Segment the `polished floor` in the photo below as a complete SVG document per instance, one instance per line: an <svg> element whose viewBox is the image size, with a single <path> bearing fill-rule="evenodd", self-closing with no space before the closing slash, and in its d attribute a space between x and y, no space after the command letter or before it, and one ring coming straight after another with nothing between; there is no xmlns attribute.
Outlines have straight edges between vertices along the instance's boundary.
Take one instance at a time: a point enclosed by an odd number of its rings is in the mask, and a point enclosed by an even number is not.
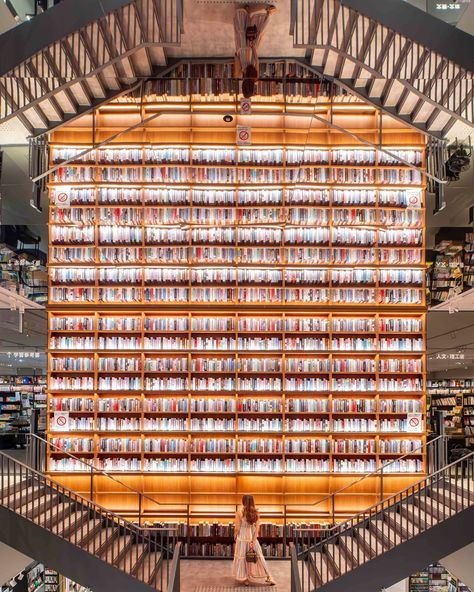
<svg viewBox="0 0 474 592"><path fill-rule="evenodd" d="M231 575L232 560L208 560L204 561L183 559L181 562L181 592L226 592L230 590L237 592L241 590L252 590L253 592L271 590L274 592L289 592L291 588L290 583L290 564L289 560L275 560L269 561L269 567L273 577L277 585L273 587L265 586L260 582L256 581L251 583L248 588L237 586Z"/></svg>

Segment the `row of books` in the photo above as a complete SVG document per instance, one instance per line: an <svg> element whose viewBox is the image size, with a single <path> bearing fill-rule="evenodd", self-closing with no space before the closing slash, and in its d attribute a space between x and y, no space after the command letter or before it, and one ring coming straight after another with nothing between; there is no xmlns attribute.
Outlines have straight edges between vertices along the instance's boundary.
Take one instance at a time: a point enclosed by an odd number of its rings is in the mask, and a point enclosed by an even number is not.
<svg viewBox="0 0 474 592"><path fill-rule="evenodd" d="M420 289L408 288L364 289L351 288L346 289L302 288L255 288L249 287L236 289L230 288L169 288L165 287L155 288L97 288L70 288L54 287L49 290L50 302L59 303L71 302L90 303L98 302L103 303L195 303L211 304L228 303L254 303L265 304L278 303L361 304L404 304L421 305L424 301L424 291Z"/></svg>
<svg viewBox="0 0 474 592"><path fill-rule="evenodd" d="M367 248L350 247L338 248L325 247L257 246L250 247L236 246L225 247L213 246L178 246L136 247L123 245L111 247L78 247L73 246L61 247L53 246L51 250L51 263L79 263L108 264L151 264L172 265L183 264L190 265L208 263L213 265L225 263L230 264L272 264L280 266L289 265L343 265L347 264L360 265L418 265L423 263L423 250L418 248L381 248L377 247Z"/></svg>
<svg viewBox="0 0 474 592"><path fill-rule="evenodd" d="M204 245L223 244L281 245L314 244L326 245L331 239L332 245L363 246L379 245L408 246L418 246L422 244L423 234L421 229L377 229L356 228L351 226L315 227L289 227L282 228L274 227L231 227L221 228L217 227L184 229L178 226L151 226L143 228L139 226L109 225L100 225L98 235L100 244L143 244L147 245L160 244ZM51 224L51 240L53 244L95 244L95 235L94 226L74 226Z"/></svg>
<svg viewBox="0 0 474 592"><path fill-rule="evenodd" d="M340 225L358 226L362 225L421 228L423 221L421 210L350 208L340 207L331 211L327 208L317 208L310 206L300 207L269 207L265 206L244 208L205 208L197 207L189 208L144 207L99 208L97 218L95 208L51 208L51 223L62 225L90 226L95 224L100 227L116 226L147 227L163 225L172 226L188 224L196 226L244 226L279 224L288 224L300 226L325 226L330 223L335 226Z"/></svg>
<svg viewBox="0 0 474 592"><path fill-rule="evenodd" d="M129 373L134 372L178 372L182 373L193 372L220 372L235 373L238 369L240 373L250 372L273 373L279 372L294 373L357 373L372 374L376 372L387 373L421 373L423 368L422 359L396 359L385 358L379 361L378 365L374 358L332 358L332 364L330 358L286 358L285 363L277 358L268 359L264 358L193 358L188 366L188 358L144 358L142 367L141 357L99 357L96 365L93 357L69 357L65 356L55 357L51 356L50 361L50 369L52 373L65 372L105 372L109 371Z"/></svg>
<svg viewBox="0 0 474 592"><path fill-rule="evenodd" d="M247 168L244 164L238 168L229 166L210 167L179 165L181 166L129 167L123 166L96 168L89 166L76 166L64 165L51 172L51 181L58 184L99 182L106 183L167 183L226 184L233 185L237 183L246 184L266 183L270 184L293 183L340 184L353 184L370 185L376 183L392 185L421 185L422 175L419 170L396 168L381 169L354 167L355 168L333 166L332 168L301 166L297 168Z"/></svg>
<svg viewBox="0 0 474 592"><path fill-rule="evenodd" d="M114 418L98 418L97 424L93 417L70 417L66 430L62 429L57 431L79 432L94 431L99 430L99 425L106 425L109 420L115 425L112 429L103 428L102 431L117 431L118 421L136 421L136 431L207 432L276 432L280 433L307 432L362 433L372 432L399 433L410 433L417 430L412 430L406 418L400 418L394 419L382 418L378 420L371 418L341 418L332 420L316 418L281 419L280 417L256 418L239 417L236 421L232 418L210 417L193 417L189 420L182 417L165 417L149 418L145 417L142 424L135 420L125 420ZM120 450L129 451L125 440L115 439L113 446L121 446Z"/></svg>
<svg viewBox="0 0 474 592"><path fill-rule="evenodd" d="M192 459L188 466L188 460L184 458L158 459L145 459L142 463L139 459L125 458L103 458L95 460L94 465L99 469L109 471L144 472L165 472L230 473L240 472L271 473L287 472L292 473L363 473L372 472L384 463L377 464L374 459L339 459L330 464L329 460L321 459L287 459L285 463L278 459L238 459L237 463L232 459ZM397 473L417 473L423 471L423 463L417 459L405 459L386 465L386 472ZM49 462L49 470L55 472L61 471L76 472L90 470L89 466L73 459L56 459L52 458Z"/></svg>
<svg viewBox="0 0 474 592"><path fill-rule="evenodd" d="M257 440L216 438L194 438L190 440L186 438L144 438L143 443L143 451L147 453L200 454L256 454L260 453L273 454L304 454L309 453L334 455L343 454L401 454L420 453L423 444L420 439L392 439L388 440L362 439L306 439L302 440L290 439L285 441L273 439L267 441L262 439ZM95 438L82 438L54 437L50 439L53 453L67 452L71 453L90 452L95 452Z"/></svg>
<svg viewBox="0 0 474 592"><path fill-rule="evenodd" d="M413 211L422 207L422 196L419 189L363 189L295 187L291 188L274 188L262 186L258 188L212 189L188 188L116 187L68 187L71 205L131 205L140 206L159 205L184 206L188 205L233 206L245 205L260 206L278 206L294 204L332 206L369 206L409 208L413 216L420 216L419 212ZM51 188L51 198L55 199L57 194L64 191L60 188Z"/></svg>
<svg viewBox="0 0 474 592"><path fill-rule="evenodd" d="M284 401L280 398L267 399L233 398L223 398L215 399L208 397L200 399L195 397L189 399L185 397L168 399L163 397L142 399L130 397L112 398L100 398L96 401L91 397L51 397L50 402L50 411L92 412L113 414L128 413L140 415L143 409L144 413L205 413L214 413L218 414L229 413L267 413L282 414L285 410L287 414L303 413L310 414L335 413L388 414L419 413L423 412L423 401L418 399L388 399L382 398L378 401L374 399L352 399L332 398L332 400L310 398L306 399L288 398Z"/></svg>
<svg viewBox="0 0 474 592"><path fill-rule="evenodd" d="M380 152L369 148L324 148L307 146L303 147L241 147L237 148L226 146L192 147L171 145L173 146L127 146L114 147L110 146L96 150L90 146L66 147L54 146L51 151L51 157L54 164L58 164L66 160L72 160L80 164L143 164L153 163L164 164L180 163L233 164L237 163L263 165L297 164L302 163L329 164L362 165L401 165L399 158L416 166L422 166L422 150L399 148L387 148ZM81 154L87 150L87 154Z"/></svg>
<svg viewBox="0 0 474 592"><path fill-rule="evenodd" d="M57 350L105 349L114 350L126 349L137 350L184 350L188 349L196 351L205 350L238 351L327 351L375 351L388 352L392 351L413 352L424 350L424 343L422 338L378 338L333 338L331 342L324 338L300 338L294 337L283 340L279 338L241 338L237 339L224 337L194 337L190 339L183 337L145 337L143 341L137 337L101 337L96 341L94 337L74 337L66 335L55 335L50 338L50 350Z"/></svg>
<svg viewBox="0 0 474 592"><path fill-rule="evenodd" d="M191 316L170 314L157 316L146 313L144 316L109 314L96 316L77 315L73 314L66 316L56 314L50 318L50 329L54 331L89 332L99 331L130 332L197 332L267 332L271 333L290 332L305 333L309 332L326 333L332 332L351 333L415 333L423 331L423 318L419 316L407 317L381 314L372 316L346 317L335 314L331 316L323 316L285 315L285 319L280 316L256 316L244 315L232 316L218 315L214 316L196 315Z"/></svg>
<svg viewBox="0 0 474 592"><path fill-rule="evenodd" d="M395 285L399 284L422 285L425 271L421 269L385 269L343 268L333 270L325 269L298 269L232 268L220 267L212 269L201 268L137 267L76 267L55 267L49 266L50 281L56 284L96 284L117 284L121 285L134 284L213 284L217 283L246 284L311 284L326 285L363 284Z"/></svg>

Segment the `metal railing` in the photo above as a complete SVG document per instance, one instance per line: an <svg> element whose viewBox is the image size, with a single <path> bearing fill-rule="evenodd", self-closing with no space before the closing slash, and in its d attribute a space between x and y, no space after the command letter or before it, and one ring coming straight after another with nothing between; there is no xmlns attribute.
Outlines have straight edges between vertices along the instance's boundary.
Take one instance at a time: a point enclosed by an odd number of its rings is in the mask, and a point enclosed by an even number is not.
<svg viewBox="0 0 474 592"><path fill-rule="evenodd" d="M413 456L418 453L425 453L427 458L428 470L430 473L438 470L446 465L447 461L447 448L448 436L444 435L440 435L433 439L416 447L411 451L403 455L385 463L377 469L371 472L364 474L360 477L352 482L321 499L311 504L306 504L306 507L311 508L312 512L319 506L326 505L329 509L329 514L334 524L336 522L337 514L337 498L348 495L351 489L360 488L355 493L359 494L361 484L370 479L376 479L378 482L379 502L385 498L384 485L384 480L387 476L392 475L397 472L390 469L393 465Z"/></svg>
<svg viewBox="0 0 474 592"><path fill-rule="evenodd" d="M291 10L290 33L293 37L294 46L307 49L324 47L330 48L340 54L340 64L333 76L342 78L346 60L360 76L361 68L372 77L390 81L397 80L406 90L419 98L425 98L431 105L457 115L470 124L474 121L473 81L472 62L468 62L468 54L462 51L451 52L444 40L444 25L426 21L421 13L417 16L421 26L427 27L431 33L431 45L436 38L437 50L416 41L409 32L402 33L380 22L369 5L378 4L382 6L388 3L367 3L367 14L358 11L340 0L291 0ZM459 32L458 49L467 45L461 40L463 32ZM409 20L413 20L413 12L409 11ZM387 14L387 20L393 21L392 15Z"/></svg>
<svg viewBox="0 0 474 592"><path fill-rule="evenodd" d="M474 451L457 460L441 468L414 484L325 531L317 531L309 529L299 529L295 534L295 547L300 564L296 566L300 573L292 573L292 578L301 583L301 592L313 592L345 574L352 569L352 560L346 561L341 551L331 554L344 536L345 557L353 558L356 567L361 565L409 540L428 529L435 523L437 524L474 505ZM378 527L378 535L367 539L364 535L369 531L376 532ZM330 565L326 562L330 556ZM292 570L296 567L292 561Z"/></svg>
<svg viewBox="0 0 474 592"><path fill-rule="evenodd" d="M138 524L141 525L144 517L145 509L145 502L148 502L156 507L156 511L159 515L165 513L167 508L171 507L182 506L181 511L184 515L187 504L182 504L161 502L141 491L137 490L118 478L104 470L97 468L94 464L76 456L36 434L30 433L27 439L27 464L34 469L42 473L46 472L47 454L48 449L62 454L83 465L84 469L78 472L79 475L89 475L89 493L90 499L93 503L96 493L95 483L98 477L105 478L124 488L129 493L136 497L137 500L136 509ZM179 510L175 513L180 514Z"/></svg>
<svg viewBox="0 0 474 592"><path fill-rule="evenodd" d="M170 517L170 527L181 521L185 524L185 533L180 535L186 557L190 548L191 536L190 526L192 517L201 519L225 515L227 519L232 519L239 506L240 500L237 495L233 502L219 503L218 499L209 503L193 504L190 493L187 501L166 502L155 498L131 487L117 476L96 468L94 464L78 457L36 435L31 434L27 446L27 461L33 468L43 473L46 469L47 448L65 455L84 465L84 470L77 474L89 478L88 486L90 498L93 502L96 495L96 479L106 479L111 481L111 488L116 492L118 485L127 496L127 509L123 511L126 516L138 519L139 524L146 523L146 519L166 522L166 516ZM319 522L329 517L329 529L341 516L339 498L343 500L345 495L359 495L360 487L371 479L380 481L378 486L371 485L371 491L378 491L379 502L385 498L384 478L395 473L390 473L390 468L394 463L418 452L426 455L428 468L430 473L446 465L447 449L447 436L439 436L408 453L394 459L378 469L362 475L347 485L321 499L311 502L289 503L283 499L278 503L272 503L266 509L264 504L260 504L262 519L267 515L274 517L276 513L282 516L283 528L283 556L289 557L289 543L297 540L294 533L296 524L302 520ZM307 530L305 543L307 547L325 536L326 528L317 527ZM215 496L215 492L200 492L201 496L207 494ZM136 500L135 506L131 505L132 498ZM173 496L179 492L167 492ZM297 537L301 540L301 529ZM100 489L105 490L102 482ZM386 494L392 495L393 491Z"/></svg>
<svg viewBox="0 0 474 592"><path fill-rule="evenodd" d="M182 543L178 542L176 545L173 556L170 572L168 583L168 592L180 592L180 569L181 549Z"/></svg>
<svg viewBox="0 0 474 592"><path fill-rule="evenodd" d="M125 573L161 592L167 590L170 575L171 559L177 543L176 530L171 528L143 528L130 522L92 501L87 499L47 476L0 451L0 504L17 514ZM83 512L87 513L87 520L79 520L80 516L84 517ZM172 592L180 589L175 587Z"/></svg>
<svg viewBox="0 0 474 592"><path fill-rule="evenodd" d="M137 498L136 512L130 512L130 514L136 514L140 525L145 515L145 502L150 502L156 509L158 515L169 514L169 509L173 507L173 516L181 515L189 519L189 508L192 503L166 502L160 501L132 487L117 477L102 469L98 469L95 465L73 454L35 434L29 434L27 446L27 463L33 468L41 472L46 472L47 449L60 453L84 465L84 470L78 473L82 475L89 474L89 491L90 499L94 502L95 492L94 482L97 477L104 477L121 486ZM418 453L426 455L429 473L444 467L447 461L447 436L443 435L422 444L411 451L393 459L377 469L362 475L347 485L321 499L314 502L302 504L281 504L284 508L284 515L292 514L292 507L305 508L313 515L318 514L316 508L321 507L321 515L329 515L333 524L337 521L337 497L347 495L351 489L359 486L363 482L370 479L378 479L379 500L384 500L384 478L394 473L390 468L396 463L404 460ZM213 503L212 506L224 506L229 507L235 505L230 503L222 504ZM323 508L324 504L330 508L329 513ZM236 499L236 511L239 503Z"/></svg>
<svg viewBox="0 0 474 592"><path fill-rule="evenodd" d="M74 98L70 86L79 81L84 87L84 80L100 73L109 66L114 67L140 48L179 46L183 30L183 0L130 0L115 4L118 8L105 8L99 0L89 3L82 11L73 0L61 3L39 19L21 25L8 33L8 40L13 46L17 39L22 39L20 55L4 56L0 81L0 120L35 106L61 88L70 99ZM38 51L37 37L41 34L45 46ZM93 104L93 97L88 89L85 94L89 103ZM43 120L43 127L47 127L48 119L40 115ZM54 108L61 116L61 108L54 103ZM67 34L60 36L57 31L67 30ZM29 27L29 35L25 33L23 27ZM153 65L149 62L150 72Z"/></svg>
<svg viewBox="0 0 474 592"><path fill-rule="evenodd" d="M296 549L295 545L292 541L289 545L290 556L291 570L291 585L290 592L302 592L301 583L299 575L298 562L298 558Z"/></svg>

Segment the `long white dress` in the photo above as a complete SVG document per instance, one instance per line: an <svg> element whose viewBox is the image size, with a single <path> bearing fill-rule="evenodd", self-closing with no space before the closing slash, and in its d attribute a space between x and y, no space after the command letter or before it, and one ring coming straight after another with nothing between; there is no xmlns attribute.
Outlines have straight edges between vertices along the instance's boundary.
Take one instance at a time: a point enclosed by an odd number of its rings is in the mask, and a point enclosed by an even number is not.
<svg viewBox="0 0 474 592"><path fill-rule="evenodd" d="M272 579L260 545L258 541L254 536L259 527L259 519L255 524L251 525L245 520L243 508L236 513L236 527L237 535L235 543L235 548L232 574L238 582L243 582L251 578L265 578ZM246 560L246 553L250 543L254 540L253 548L257 556L257 563L248 563Z"/></svg>

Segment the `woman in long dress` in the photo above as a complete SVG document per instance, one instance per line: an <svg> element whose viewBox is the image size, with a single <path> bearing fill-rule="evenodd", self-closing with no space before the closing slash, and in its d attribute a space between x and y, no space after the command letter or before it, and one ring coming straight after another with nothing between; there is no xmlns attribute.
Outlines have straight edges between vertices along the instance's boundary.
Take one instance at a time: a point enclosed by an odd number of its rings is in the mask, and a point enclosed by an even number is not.
<svg viewBox="0 0 474 592"><path fill-rule="evenodd" d="M235 549L232 573L236 580L240 584L249 585L251 578L260 579L265 578L265 583L271 586L276 585L270 573L258 540L260 524L258 510L256 509L253 496L249 495L244 495L242 499L242 507L236 512L235 531L234 535L235 541ZM256 563L246 562L246 554L249 549L255 551L257 560Z"/></svg>

